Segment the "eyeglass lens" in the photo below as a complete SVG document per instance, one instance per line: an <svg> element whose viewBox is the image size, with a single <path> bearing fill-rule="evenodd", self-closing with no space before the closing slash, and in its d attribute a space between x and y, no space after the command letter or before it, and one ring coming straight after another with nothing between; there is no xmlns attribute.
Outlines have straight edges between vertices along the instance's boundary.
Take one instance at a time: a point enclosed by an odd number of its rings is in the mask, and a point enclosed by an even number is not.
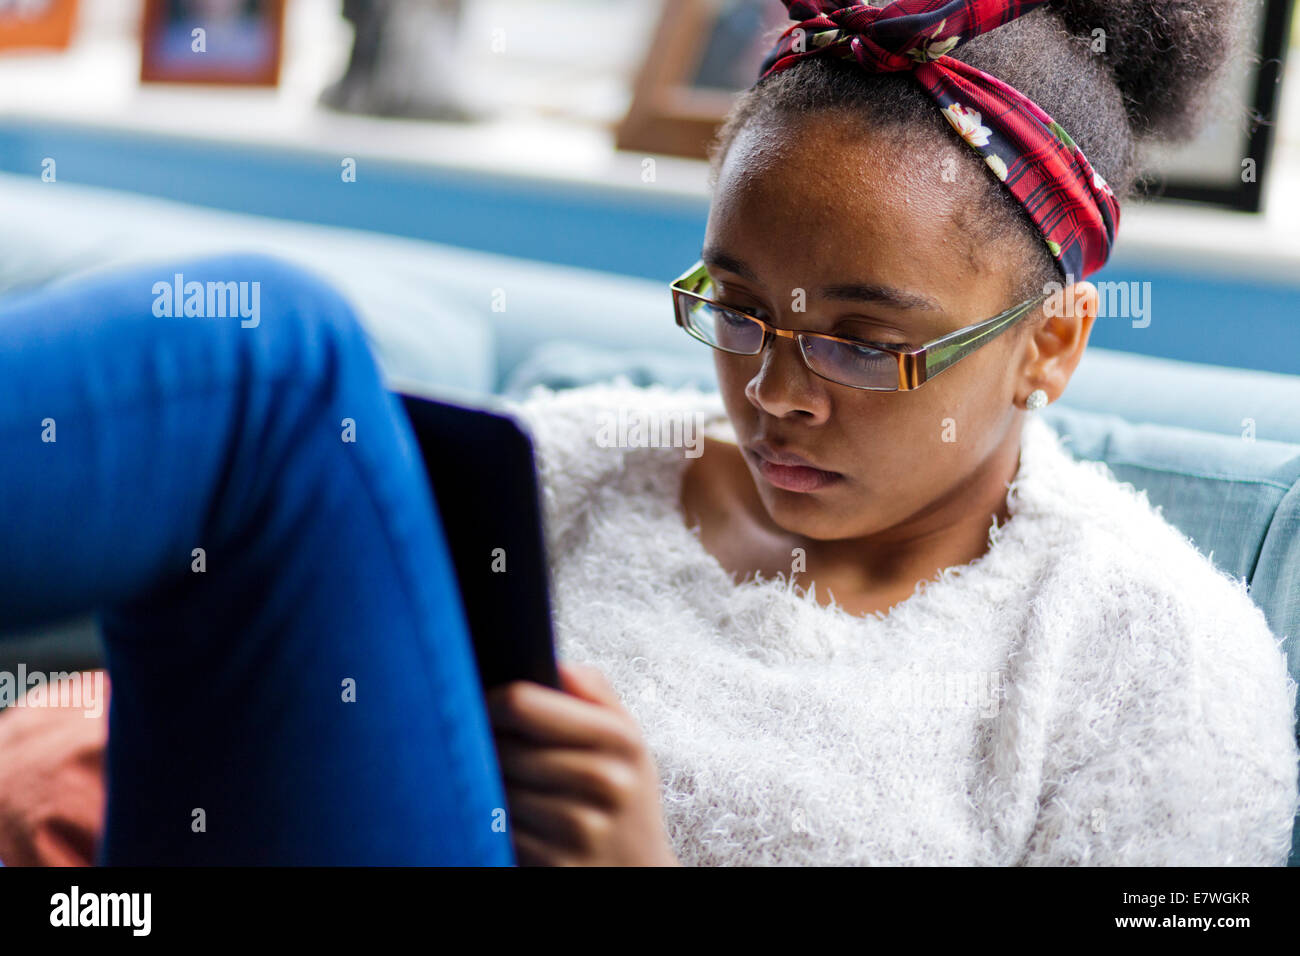
<svg viewBox="0 0 1300 956"><path fill-rule="evenodd" d="M872 348L800 335L799 340L802 353L810 369L827 378L852 387L878 389L895 389L898 382L898 365L895 356ZM707 343L724 351L746 355L756 355L762 350L763 329L758 323L743 314L714 306L710 303L689 297L681 297L683 318L692 331Z"/></svg>

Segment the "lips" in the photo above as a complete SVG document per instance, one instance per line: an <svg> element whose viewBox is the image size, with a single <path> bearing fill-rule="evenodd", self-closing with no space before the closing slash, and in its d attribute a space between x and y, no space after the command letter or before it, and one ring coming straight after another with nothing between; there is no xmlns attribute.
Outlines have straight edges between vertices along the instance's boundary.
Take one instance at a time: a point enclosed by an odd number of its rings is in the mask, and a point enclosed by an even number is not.
<svg viewBox="0 0 1300 956"><path fill-rule="evenodd" d="M792 492L814 492L844 479L842 474L811 465L811 459L784 448L779 448L766 442L757 442L747 446L748 453L755 458L761 475L773 486Z"/></svg>
<svg viewBox="0 0 1300 956"><path fill-rule="evenodd" d="M764 441L758 441L747 446L750 450L760 457L774 464L788 466L808 468L833 474L837 473L822 467L811 459L795 452L791 449Z"/></svg>

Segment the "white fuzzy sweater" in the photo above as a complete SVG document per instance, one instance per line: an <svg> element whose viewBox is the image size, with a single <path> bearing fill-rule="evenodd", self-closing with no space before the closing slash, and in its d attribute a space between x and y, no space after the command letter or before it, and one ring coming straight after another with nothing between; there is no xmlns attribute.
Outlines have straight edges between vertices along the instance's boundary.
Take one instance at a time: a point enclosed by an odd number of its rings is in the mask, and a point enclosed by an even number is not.
<svg viewBox="0 0 1300 956"><path fill-rule="evenodd" d="M735 441L718 393L632 386L624 380L552 393L541 387L509 406L534 433L552 569L558 655L601 668L639 723L660 772L665 819L676 854L685 865L825 864L1092 865L1284 865L1297 804L1297 752L1293 726L1295 693L1279 643L1240 582L1218 570L1139 493L1099 463L1073 460L1049 425L1030 415L1023 434L1021 471L1008 492L1009 521L990 526L990 551L972 564L948 568L887 613L863 618L819 603L783 575L738 585L685 525L678 498L687 457L681 447L602 447L601 425L622 406L632 419L700 413Z"/></svg>

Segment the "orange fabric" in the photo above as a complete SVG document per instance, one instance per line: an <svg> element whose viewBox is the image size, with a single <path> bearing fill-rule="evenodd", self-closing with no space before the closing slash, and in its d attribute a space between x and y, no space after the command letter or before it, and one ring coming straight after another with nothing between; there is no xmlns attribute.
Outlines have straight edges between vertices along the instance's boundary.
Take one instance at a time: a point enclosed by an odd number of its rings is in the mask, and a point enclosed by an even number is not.
<svg viewBox="0 0 1300 956"><path fill-rule="evenodd" d="M82 706L50 706L12 707L0 712L0 861L7 866L92 866L103 826L105 794L104 758L107 736L109 683L105 674L100 714L88 716ZM48 699L58 700L57 685L52 685Z"/></svg>

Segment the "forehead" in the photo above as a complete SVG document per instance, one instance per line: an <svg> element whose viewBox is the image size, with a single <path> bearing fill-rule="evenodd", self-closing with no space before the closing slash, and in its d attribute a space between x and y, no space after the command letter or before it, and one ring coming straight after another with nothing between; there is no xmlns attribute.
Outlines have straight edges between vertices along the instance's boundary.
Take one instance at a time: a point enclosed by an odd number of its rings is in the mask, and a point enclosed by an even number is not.
<svg viewBox="0 0 1300 956"><path fill-rule="evenodd" d="M973 261L971 244L959 225L973 202L970 166L944 161L958 155L959 144L934 143L894 130L873 131L836 113L773 124L747 126L733 141L719 172L704 243L743 259L767 282L806 285L867 280L921 292L938 301L946 313L967 311L959 304L977 301L1000 303L1005 281Z"/></svg>

